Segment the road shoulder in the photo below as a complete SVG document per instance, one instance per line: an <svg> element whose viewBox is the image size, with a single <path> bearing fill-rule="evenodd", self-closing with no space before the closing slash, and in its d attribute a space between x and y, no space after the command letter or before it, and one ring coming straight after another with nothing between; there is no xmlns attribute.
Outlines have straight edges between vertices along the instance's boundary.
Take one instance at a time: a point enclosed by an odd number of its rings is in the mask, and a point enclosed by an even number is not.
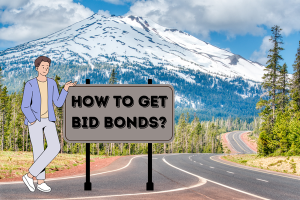
<svg viewBox="0 0 300 200"><path fill-rule="evenodd" d="M222 159L222 155L215 155L217 156L212 156L211 159L212 160L228 165L240 168L248 169L249 170L256 171L264 173L272 174L274 175L281 176L294 179L300 180L300 176L289 174L281 172L271 171L273 170L262 169L254 167L244 165L230 161L226 160L223 157Z"/></svg>
<svg viewBox="0 0 300 200"><path fill-rule="evenodd" d="M121 168L125 166L129 163L130 159L138 155L134 155L130 156L129 155L127 156L118 156L102 159L92 159L96 161L94 162L90 162L90 171L91 175L97 173L104 172ZM66 169L50 174L46 174L46 181L48 180L52 180L61 178L65 178L77 176L82 176L86 175L86 163L84 163L70 169ZM24 174L14 178L0 179L0 186L1 184L10 183L16 183L23 182L22 177ZM33 180L36 180L35 176Z"/></svg>

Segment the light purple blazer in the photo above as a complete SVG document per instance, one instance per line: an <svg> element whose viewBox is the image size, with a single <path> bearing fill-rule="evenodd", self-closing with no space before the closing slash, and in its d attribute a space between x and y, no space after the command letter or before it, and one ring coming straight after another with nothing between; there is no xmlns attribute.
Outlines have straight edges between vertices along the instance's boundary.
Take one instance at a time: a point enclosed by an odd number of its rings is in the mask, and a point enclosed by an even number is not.
<svg viewBox="0 0 300 200"><path fill-rule="evenodd" d="M24 90L22 102L21 109L25 116L25 120L24 124L28 126L28 121L31 123L37 120L41 121L41 97L37 79L37 77L26 82ZM59 94L57 86L55 80L47 77L48 93L48 115L49 121L56 121L55 112L54 114L53 102L57 107L61 107L63 105L68 93L65 89L62 89L61 94Z"/></svg>

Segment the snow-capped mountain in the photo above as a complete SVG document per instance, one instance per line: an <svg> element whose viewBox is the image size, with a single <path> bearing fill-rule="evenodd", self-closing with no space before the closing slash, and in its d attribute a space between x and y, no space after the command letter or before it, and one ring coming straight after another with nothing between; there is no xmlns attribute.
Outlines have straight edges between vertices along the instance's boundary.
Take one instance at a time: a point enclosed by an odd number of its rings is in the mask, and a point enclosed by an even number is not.
<svg viewBox="0 0 300 200"><path fill-rule="evenodd" d="M241 57L232 53L209 44L179 30L166 28L155 23L151 19L134 16L119 17L106 17L102 15L95 14L88 18L50 35L1 52L1 59L6 65L13 60L26 60L32 62L35 57L39 55L47 55L57 62L73 61L75 63L80 63L87 61L90 66L94 68L93 63L99 61L110 62L106 56L115 58L114 64L126 62L138 63L143 66L149 66L149 62L156 66L162 66L168 68L187 68L218 76L222 78L229 77L241 77L261 83L262 79L264 66Z"/></svg>
<svg viewBox="0 0 300 200"><path fill-rule="evenodd" d="M100 67L101 64L112 64L118 67L121 74L120 83L137 83L141 77L153 78L156 83L173 85L176 91L176 101L178 105L189 106L195 109L209 107L219 108L227 112L225 108L229 108L235 96L236 101L246 101L251 109L255 108L254 103L262 93L260 84L264 71L265 66L209 44L179 30L164 27L157 24L150 19L136 16L118 16L106 17L102 15L95 14L90 17L43 38L28 42L0 52L0 65L9 90L14 90L21 87L22 83L37 75L34 66L34 60L41 55L49 57L52 61L51 66L53 71L61 76L63 82L71 79L76 80L80 83L85 83L83 77L96 75L94 84L102 84L106 83L111 71ZM64 69L54 68L58 65L66 67ZM218 103L212 103L211 96L215 99ZM225 100L230 95L230 104ZM188 90L184 87L190 87L194 90ZM89 66L82 68L73 66ZM148 83L143 79L142 84ZM131 77L125 78L130 73Z"/></svg>

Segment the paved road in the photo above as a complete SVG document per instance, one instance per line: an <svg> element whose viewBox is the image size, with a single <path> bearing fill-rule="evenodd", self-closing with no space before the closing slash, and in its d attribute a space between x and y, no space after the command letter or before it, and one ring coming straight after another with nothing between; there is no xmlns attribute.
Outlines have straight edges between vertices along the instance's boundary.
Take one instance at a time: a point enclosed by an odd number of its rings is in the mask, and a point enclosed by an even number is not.
<svg viewBox="0 0 300 200"><path fill-rule="evenodd" d="M255 154L256 152L254 151L249 147L245 144L241 138L241 134L245 132L246 131L234 131L236 132L231 132L227 134L227 142L228 140L230 144L238 153L243 154Z"/></svg>
<svg viewBox="0 0 300 200"><path fill-rule="evenodd" d="M154 191L146 191L147 175L147 156L135 156L123 157L117 160L107 167L91 173L92 191L84 191L85 175L60 179L46 179L47 184L53 189L50 193L44 193L38 190L32 193L28 189L22 181L18 182L6 184L0 183L0 199L88 199L127 199L164 199L169 200L182 199L186 200L193 199L220 199L224 200L229 199L277 199L279 200L300 199L300 178L295 176L278 173L242 166L221 160L218 157L224 154L167 154L153 155L153 173Z"/></svg>

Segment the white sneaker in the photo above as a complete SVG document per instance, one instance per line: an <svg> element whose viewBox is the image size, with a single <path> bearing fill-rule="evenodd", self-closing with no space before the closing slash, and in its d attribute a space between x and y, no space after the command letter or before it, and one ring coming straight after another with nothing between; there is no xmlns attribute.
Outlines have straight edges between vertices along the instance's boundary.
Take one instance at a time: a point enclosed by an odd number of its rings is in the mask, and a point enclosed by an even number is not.
<svg viewBox="0 0 300 200"><path fill-rule="evenodd" d="M35 190L35 188L33 178L28 177L28 175L26 174L22 177L23 181L31 192L34 192Z"/></svg>
<svg viewBox="0 0 300 200"><path fill-rule="evenodd" d="M51 190L51 188L44 182L41 184L37 184L37 189L38 189L43 192L50 192Z"/></svg>

